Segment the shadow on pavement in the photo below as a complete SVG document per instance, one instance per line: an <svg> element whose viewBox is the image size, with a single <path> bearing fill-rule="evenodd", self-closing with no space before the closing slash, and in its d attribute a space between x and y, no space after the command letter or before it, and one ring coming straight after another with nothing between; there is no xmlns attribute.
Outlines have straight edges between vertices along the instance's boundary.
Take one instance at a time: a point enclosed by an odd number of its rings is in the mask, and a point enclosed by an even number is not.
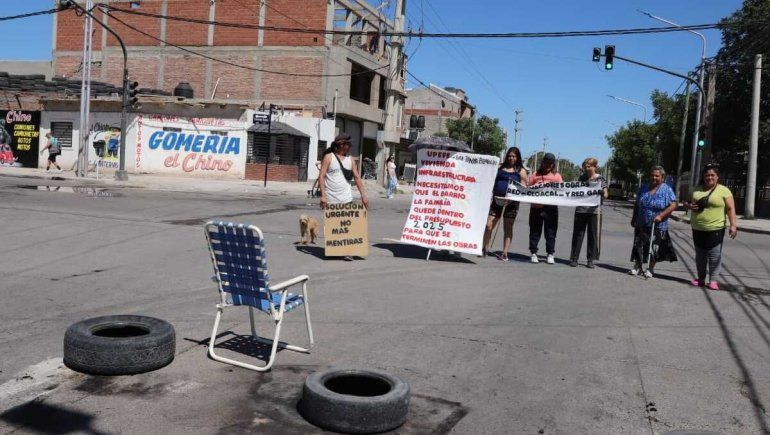
<svg viewBox="0 0 770 435"><path fill-rule="evenodd" d="M413 245L398 243L378 243L372 245L373 247L390 251L393 255L393 257L400 258L426 260L427 254L427 249ZM456 254L451 254L446 251L441 251L433 250L430 256L430 261L457 262L471 264L475 264L475 262Z"/></svg>
<svg viewBox="0 0 770 435"><path fill-rule="evenodd" d="M215 350L226 350L250 357L258 359L266 363L270 357L271 345L265 343L257 340L254 336L237 334L231 331L225 331L217 335L216 340L228 336L233 337L215 344ZM210 337L203 340L197 340L189 338L183 339L206 347L209 345ZM277 353L283 350L279 346Z"/></svg>
<svg viewBox="0 0 770 435"><path fill-rule="evenodd" d="M729 350L740 371L745 389L745 395L752 404L752 408L762 433L770 433L770 429L767 424L764 404L760 401L754 381L739 352L729 330L721 313L716 306L708 290L702 289L703 294L707 301L718 323Z"/></svg>
<svg viewBox="0 0 770 435"><path fill-rule="evenodd" d="M32 432L50 434L82 433L97 434L104 433L92 428L94 416L83 412L65 408L59 405L52 405L37 401L31 401L9 409L0 415L0 419L20 429Z"/></svg>

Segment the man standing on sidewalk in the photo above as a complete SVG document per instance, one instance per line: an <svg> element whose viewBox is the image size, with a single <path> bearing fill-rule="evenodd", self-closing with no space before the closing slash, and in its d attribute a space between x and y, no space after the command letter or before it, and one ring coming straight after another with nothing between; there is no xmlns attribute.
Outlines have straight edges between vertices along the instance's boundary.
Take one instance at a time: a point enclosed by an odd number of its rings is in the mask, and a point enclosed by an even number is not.
<svg viewBox="0 0 770 435"><path fill-rule="evenodd" d="M51 133L49 132L45 134L48 140L48 144L40 151L41 156L46 149L50 150L49 151L48 162L47 161L46 171L49 171L52 164L57 168L59 172L63 172L61 168L56 162L56 158L61 154L61 147L58 138L53 137Z"/></svg>

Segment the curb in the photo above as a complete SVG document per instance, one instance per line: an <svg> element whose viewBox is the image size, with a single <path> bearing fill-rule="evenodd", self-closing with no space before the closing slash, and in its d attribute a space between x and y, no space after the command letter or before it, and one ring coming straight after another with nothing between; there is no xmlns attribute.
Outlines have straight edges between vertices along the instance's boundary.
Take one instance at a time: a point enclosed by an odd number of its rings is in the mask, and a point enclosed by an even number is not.
<svg viewBox="0 0 770 435"><path fill-rule="evenodd" d="M755 228L748 228L739 226L739 233L741 232L755 234L759 234L770 235L770 229L767 230ZM670 217L672 220L689 224L691 219L681 216L677 216L672 214Z"/></svg>

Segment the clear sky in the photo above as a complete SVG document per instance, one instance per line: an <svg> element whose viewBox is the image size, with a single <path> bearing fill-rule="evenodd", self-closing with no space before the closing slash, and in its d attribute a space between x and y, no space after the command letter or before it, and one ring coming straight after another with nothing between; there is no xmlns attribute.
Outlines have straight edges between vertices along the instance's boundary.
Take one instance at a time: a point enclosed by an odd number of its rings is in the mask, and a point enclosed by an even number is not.
<svg viewBox="0 0 770 435"><path fill-rule="evenodd" d="M592 47L614 44L618 55L629 57L681 72L694 68L700 61L701 41L694 35L683 32L664 34L546 39L470 39L409 41L407 53L414 53L409 62L409 70L426 83L463 88L481 114L498 117L512 139L514 108L523 110L519 144L525 156L542 147L543 138L548 137L548 150L580 163L587 155L598 156L602 162L610 155L604 136L629 120L643 117L642 108L610 99L608 94L645 104L650 118L649 93L656 88L672 93L680 86L682 80L618 61L613 72L605 72L590 60ZM457 0L407 0L407 25L416 31L423 23L425 32L513 32L587 30L664 26L635 10L642 9L681 24L714 23L740 7L741 0L478 0L473 2ZM51 56L51 16L45 16L0 23L3 39L0 49L0 59L50 60ZM49 0L1 0L3 7L0 16L50 8L53 2ZM708 43L707 55L712 56L721 45L720 32L704 31Z"/></svg>

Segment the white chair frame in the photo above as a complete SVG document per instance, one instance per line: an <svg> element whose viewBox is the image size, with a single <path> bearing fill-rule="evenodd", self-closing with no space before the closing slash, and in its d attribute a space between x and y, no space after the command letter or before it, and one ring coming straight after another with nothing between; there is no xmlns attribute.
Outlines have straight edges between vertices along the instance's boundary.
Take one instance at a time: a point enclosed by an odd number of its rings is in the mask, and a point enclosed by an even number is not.
<svg viewBox="0 0 770 435"><path fill-rule="evenodd" d="M314 345L314 340L309 309L309 301L307 293L307 283L310 278L306 275L300 275L272 286L267 289L270 299L270 315L275 324L275 331L272 339L259 336L256 330L254 314L254 307L249 305L249 316L252 335L256 341L264 344L271 345L271 351L268 360L264 366L259 366L216 355L214 348L220 322L225 308L236 306L227 302L226 297L227 293L223 289L216 258L210 239L209 226L219 226L213 222L208 222L205 226L205 232L212 260L216 274L214 278L218 285L220 296L220 302L216 305L217 311L208 348L208 354L214 360L252 370L262 372L270 370L274 362L278 348L309 354ZM305 321L309 340L307 347L302 347L286 343L279 340L285 309L285 305L289 289L294 286L302 284L302 295L304 302ZM244 226L230 223L226 225L235 228L240 227L256 232L260 239L264 241L263 235L260 229L254 225ZM272 297L275 292L280 292L280 305L278 310L275 310Z"/></svg>

